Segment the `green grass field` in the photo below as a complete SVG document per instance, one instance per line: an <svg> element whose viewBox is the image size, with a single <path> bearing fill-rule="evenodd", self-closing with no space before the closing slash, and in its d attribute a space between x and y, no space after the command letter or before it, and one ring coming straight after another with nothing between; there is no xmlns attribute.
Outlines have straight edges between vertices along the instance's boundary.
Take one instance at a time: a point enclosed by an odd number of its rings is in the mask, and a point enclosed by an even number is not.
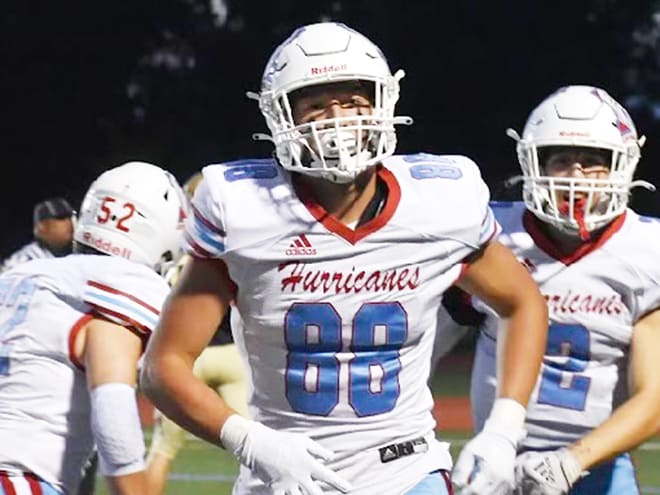
<svg viewBox="0 0 660 495"><path fill-rule="evenodd" d="M234 458L224 451L192 437L187 437L185 446L175 461L166 492L167 495L230 495L231 487L238 470L238 465ZM643 494L660 494L660 437L659 439L647 443L633 453L634 459L638 469L639 479ZM452 441L452 452L455 457L467 437L468 433L453 432L446 437ZM104 481L99 478L96 493L106 495L108 494Z"/></svg>

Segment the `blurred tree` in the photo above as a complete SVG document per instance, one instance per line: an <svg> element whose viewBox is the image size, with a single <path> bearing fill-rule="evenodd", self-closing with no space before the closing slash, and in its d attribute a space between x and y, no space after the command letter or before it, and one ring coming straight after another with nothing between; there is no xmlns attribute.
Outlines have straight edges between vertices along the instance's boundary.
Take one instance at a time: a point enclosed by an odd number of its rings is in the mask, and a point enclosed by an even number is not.
<svg viewBox="0 0 660 495"><path fill-rule="evenodd" d="M253 144L250 133L266 128L255 103L244 98L245 91L258 89L263 68L273 48L298 25L327 19L345 22L373 39L383 49L393 69L406 69L398 112L414 116L415 126L400 130L400 152L419 151L465 154L478 161L497 198L503 193L499 184L517 171L513 143L503 135L507 127L521 128L529 111L540 99L561 85L579 83L600 85L631 106L639 128L650 135L655 133L657 107L660 100L659 1L603 0L538 2L473 0L458 2L404 2L392 0L278 0L135 0L131 2L68 0L60 2L5 0L0 5L0 55L4 67L0 90L6 101L2 113L6 122L1 149L4 165L24 187L5 193L0 208L15 214L5 220L7 233L0 242L0 254L29 237L30 208L34 202L53 193L79 199L91 181L102 169L129 159L151 160L174 171L182 180L202 165L214 161L267 155L272 151L267 143ZM654 155L654 143L650 138L640 170ZM660 213L660 206L645 200L644 211Z"/></svg>

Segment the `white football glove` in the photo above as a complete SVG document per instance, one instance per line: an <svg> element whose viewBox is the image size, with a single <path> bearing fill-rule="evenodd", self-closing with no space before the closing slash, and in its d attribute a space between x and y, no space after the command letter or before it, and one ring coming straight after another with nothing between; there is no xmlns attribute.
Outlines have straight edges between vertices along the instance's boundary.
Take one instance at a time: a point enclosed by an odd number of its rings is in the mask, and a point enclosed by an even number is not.
<svg viewBox="0 0 660 495"><path fill-rule="evenodd" d="M228 418L223 427L220 435L223 446L239 458L240 462L258 475L273 491L274 495L296 494L323 495L318 482L324 482L345 494L352 489L351 484L339 476L322 462L333 459L335 454L303 434L279 432L258 422L246 419L235 414Z"/></svg>
<svg viewBox="0 0 660 495"><path fill-rule="evenodd" d="M516 473L517 495L563 495L567 494L576 481L584 475L579 463L573 454L566 448L547 452L527 452L519 456L516 460Z"/></svg>
<svg viewBox="0 0 660 495"><path fill-rule="evenodd" d="M452 472L452 480L457 490L457 495L508 495L512 493L514 486L514 470L517 445L524 437L526 433L522 425L524 418L525 408L511 399L497 399L490 417L485 423L482 431L466 444L460 454ZM514 418L508 418L509 411ZM511 401L505 403L501 401Z"/></svg>

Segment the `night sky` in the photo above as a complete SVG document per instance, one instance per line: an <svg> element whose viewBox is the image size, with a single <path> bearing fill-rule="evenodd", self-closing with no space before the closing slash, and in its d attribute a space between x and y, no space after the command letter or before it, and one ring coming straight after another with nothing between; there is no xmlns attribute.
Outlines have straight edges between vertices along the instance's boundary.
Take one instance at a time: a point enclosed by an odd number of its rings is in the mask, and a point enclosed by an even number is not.
<svg viewBox="0 0 660 495"><path fill-rule="evenodd" d="M272 50L298 25L324 20L339 20L364 33L383 49L392 69L405 68L397 114L413 116L415 125L399 129L399 152L461 153L477 161L497 200L516 194L502 190L501 182L518 171L513 141L504 135L506 127L521 129L530 110L546 95L565 84L591 84L603 87L630 109L639 131L649 137L636 175L659 183L660 122L653 118L654 93L660 93L658 37L650 16L655 2L604 0L539 2L504 0L418 1L206 0L61 1L3 0L0 9L3 121L0 141L6 187L0 197L4 234L0 239L0 257L30 240L32 206L48 196L63 195L78 207L88 185L102 170L130 160L150 161L171 170L182 182L203 165L219 161L270 155L270 145L251 141L251 133L266 130L255 102L245 99L245 91L258 89L263 68ZM634 195L633 206L643 213L660 215L658 196L641 190Z"/></svg>

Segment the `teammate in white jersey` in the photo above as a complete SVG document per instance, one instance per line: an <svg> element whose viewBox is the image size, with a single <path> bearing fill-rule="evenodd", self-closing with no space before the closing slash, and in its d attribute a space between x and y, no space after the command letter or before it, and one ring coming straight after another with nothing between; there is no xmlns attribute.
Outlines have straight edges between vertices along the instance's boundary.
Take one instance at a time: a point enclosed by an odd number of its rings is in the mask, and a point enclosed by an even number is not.
<svg viewBox="0 0 660 495"><path fill-rule="evenodd" d="M85 197L74 235L75 253L62 258L28 261L0 275L0 495L75 494L79 485L82 466L95 447L98 451L100 471L106 476L112 494L145 494L144 448L135 395L138 358L157 321L160 308L170 288L156 270L167 266L180 247L186 205L176 180L164 169L142 162L130 162L105 172L93 182Z"/></svg>
<svg viewBox="0 0 660 495"><path fill-rule="evenodd" d="M629 454L624 454L656 433L660 425L660 375L656 369L660 358L660 223L655 219L641 217L627 207L630 189L645 182L632 180L644 138L639 138L629 114L602 89L586 86L568 86L550 95L530 114L521 138L510 132L518 141L518 156L523 175L523 202L494 204L493 209L503 231L498 240L511 248L539 285L547 301L550 319L549 336L543 368L528 407L526 435L516 469L523 494L639 494ZM481 329L473 371L471 396L477 430L482 426L491 407L496 389L494 354L498 338L496 317L481 305L488 317Z"/></svg>
<svg viewBox="0 0 660 495"><path fill-rule="evenodd" d="M510 252L492 239L499 229L488 206L489 193L476 165L466 157L423 154L392 156L396 145L395 124L411 122L409 118L393 116L402 72L392 75L380 50L368 39L342 24L322 23L301 27L276 49L265 69L258 100L275 144L277 159L245 160L206 167L192 203L193 214L185 229L193 261L186 267L165 308L155 337L146 351L142 377L148 395L162 411L197 435L236 454L242 465L234 494L313 494L347 492L354 494L450 494L449 471L452 465L446 443L436 441L431 410L433 401L427 382L438 308L443 291L454 282L492 304L510 322L506 344L501 394L487 428L467 445L456 466L453 480L468 493L504 493L512 487L516 445L523 433L525 407L539 369L547 331L547 309L534 283ZM230 303L242 322L235 339L248 361L252 391L249 402L254 421L239 416L191 372L194 360L205 347Z"/></svg>

